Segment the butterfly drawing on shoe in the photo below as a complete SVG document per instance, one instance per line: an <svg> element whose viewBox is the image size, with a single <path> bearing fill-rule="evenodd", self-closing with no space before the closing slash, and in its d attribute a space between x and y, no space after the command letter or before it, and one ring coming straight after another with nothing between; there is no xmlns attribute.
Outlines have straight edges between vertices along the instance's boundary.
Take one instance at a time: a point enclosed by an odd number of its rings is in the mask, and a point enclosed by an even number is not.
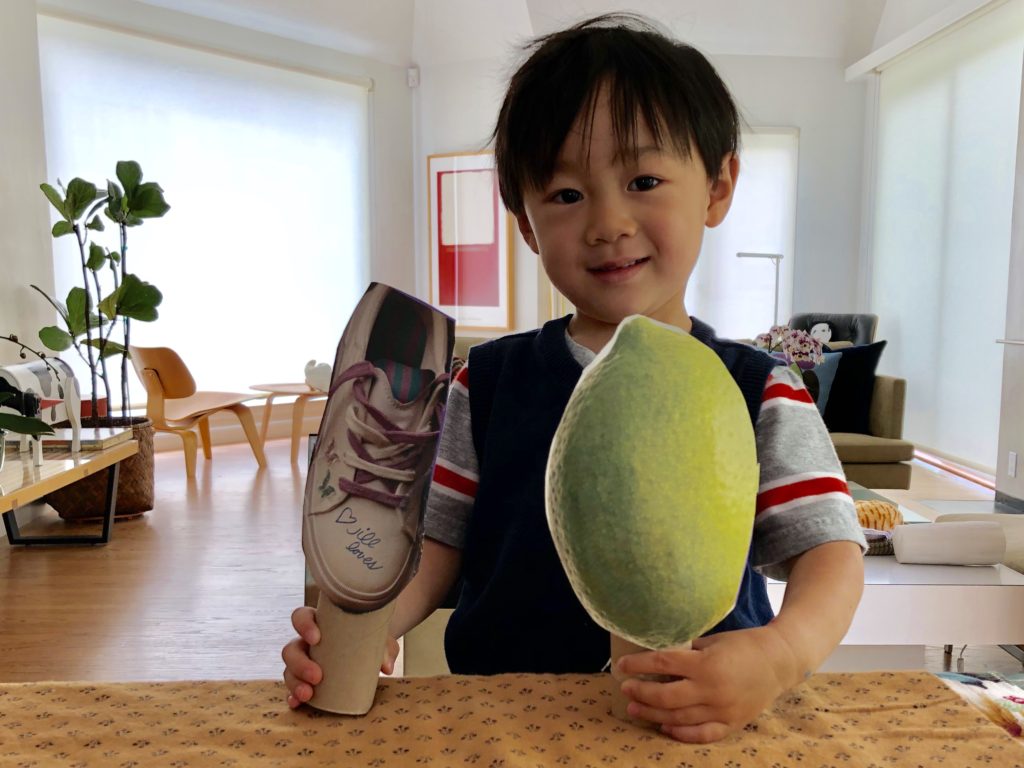
<svg viewBox="0 0 1024 768"><path fill-rule="evenodd" d="M329 469L327 473L320 484L318 490L321 499L328 498L334 494L336 490L331 483L331 474Z"/></svg>

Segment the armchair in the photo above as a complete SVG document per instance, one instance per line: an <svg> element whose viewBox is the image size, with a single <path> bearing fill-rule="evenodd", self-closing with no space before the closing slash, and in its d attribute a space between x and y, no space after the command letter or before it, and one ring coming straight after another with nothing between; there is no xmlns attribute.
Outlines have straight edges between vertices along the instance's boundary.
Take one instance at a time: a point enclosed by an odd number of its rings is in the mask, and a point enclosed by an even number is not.
<svg viewBox="0 0 1024 768"><path fill-rule="evenodd" d="M789 327L795 330L802 330L810 332L816 325L823 323L827 324L831 331L831 341L848 342L855 345L869 344L874 341L878 320L878 316L874 314L835 314L818 312L794 314L789 321Z"/></svg>

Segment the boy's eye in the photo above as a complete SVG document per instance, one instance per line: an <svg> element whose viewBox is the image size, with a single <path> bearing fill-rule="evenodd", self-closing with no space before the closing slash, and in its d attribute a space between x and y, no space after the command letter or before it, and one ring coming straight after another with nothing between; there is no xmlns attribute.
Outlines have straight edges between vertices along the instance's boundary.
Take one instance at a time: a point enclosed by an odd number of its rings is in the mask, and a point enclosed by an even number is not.
<svg viewBox="0 0 1024 768"><path fill-rule="evenodd" d="M578 202L582 199L582 194L578 191L574 189L562 189L553 194L550 199L554 202L565 204L570 204Z"/></svg>
<svg viewBox="0 0 1024 768"><path fill-rule="evenodd" d="M661 183L660 179L650 176L640 176L630 182L628 189L631 191L647 191L652 189Z"/></svg>

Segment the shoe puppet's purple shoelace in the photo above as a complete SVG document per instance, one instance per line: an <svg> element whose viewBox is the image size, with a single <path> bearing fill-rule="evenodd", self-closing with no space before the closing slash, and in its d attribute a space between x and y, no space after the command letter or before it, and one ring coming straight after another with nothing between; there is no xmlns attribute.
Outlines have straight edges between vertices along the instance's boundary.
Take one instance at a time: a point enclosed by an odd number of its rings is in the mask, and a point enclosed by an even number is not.
<svg viewBox="0 0 1024 768"><path fill-rule="evenodd" d="M380 426L378 431L390 442L397 445L424 446L434 441L438 434L438 430L414 431L401 429L383 413L371 404L362 379L373 378L375 367L371 362L363 361L352 366L341 374L331 387L331 395L345 382L353 379L353 394L355 399ZM397 509L405 502L406 494L391 493L367 486L370 481L377 480L396 490L399 482L381 476L370 470L357 467L353 479L339 478L337 487L350 494L360 496ZM387 470L411 470L419 463L420 451L413 450L400 452L396 457L374 458L366 448L361 437L348 428L347 440L354 453L365 462L375 465ZM435 392L450 378L450 374L441 374L430 384L428 400L435 396ZM435 408L436 423L440 424L443 419L443 405L438 398Z"/></svg>

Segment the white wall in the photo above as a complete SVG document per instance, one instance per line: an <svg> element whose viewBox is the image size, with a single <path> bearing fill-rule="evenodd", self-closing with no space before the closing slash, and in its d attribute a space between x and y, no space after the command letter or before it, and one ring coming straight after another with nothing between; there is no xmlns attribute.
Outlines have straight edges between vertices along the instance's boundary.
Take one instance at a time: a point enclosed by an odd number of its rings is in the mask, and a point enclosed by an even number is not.
<svg viewBox="0 0 1024 768"><path fill-rule="evenodd" d="M28 287L33 283L52 293L53 274L48 206L38 186L46 179L46 168L36 29L36 10L34 0L6 0L0 13L0 102L0 166L0 258L3 276L0 280L0 335L16 334L26 343L39 348L37 333L40 328L56 319L42 298ZM3 342L0 346L0 362L14 362L17 358L16 347Z"/></svg>
<svg viewBox="0 0 1024 768"><path fill-rule="evenodd" d="M414 94L416 125L414 144L416 207L416 264L417 288L420 295L429 296L427 263L429 247L427 208L427 156L431 154L480 151L491 147L489 141L510 71L506 62L494 59L482 61L443 63L421 69L420 84ZM527 246L516 229L513 240L514 280L514 325L517 330L533 329L538 325L538 280L539 259Z"/></svg>
<svg viewBox="0 0 1024 768"><path fill-rule="evenodd" d="M828 59L727 56L710 57L731 90L745 121L753 127L796 127L800 130L796 236L794 260L793 313L810 311L855 312L859 254L863 131L865 98L863 84L845 82L842 61Z"/></svg>
<svg viewBox="0 0 1024 768"><path fill-rule="evenodd" d="M933 16L945 10L951 6L962 4L962 0L886 0L875 34L873 49L879 48Z"/></svg>

